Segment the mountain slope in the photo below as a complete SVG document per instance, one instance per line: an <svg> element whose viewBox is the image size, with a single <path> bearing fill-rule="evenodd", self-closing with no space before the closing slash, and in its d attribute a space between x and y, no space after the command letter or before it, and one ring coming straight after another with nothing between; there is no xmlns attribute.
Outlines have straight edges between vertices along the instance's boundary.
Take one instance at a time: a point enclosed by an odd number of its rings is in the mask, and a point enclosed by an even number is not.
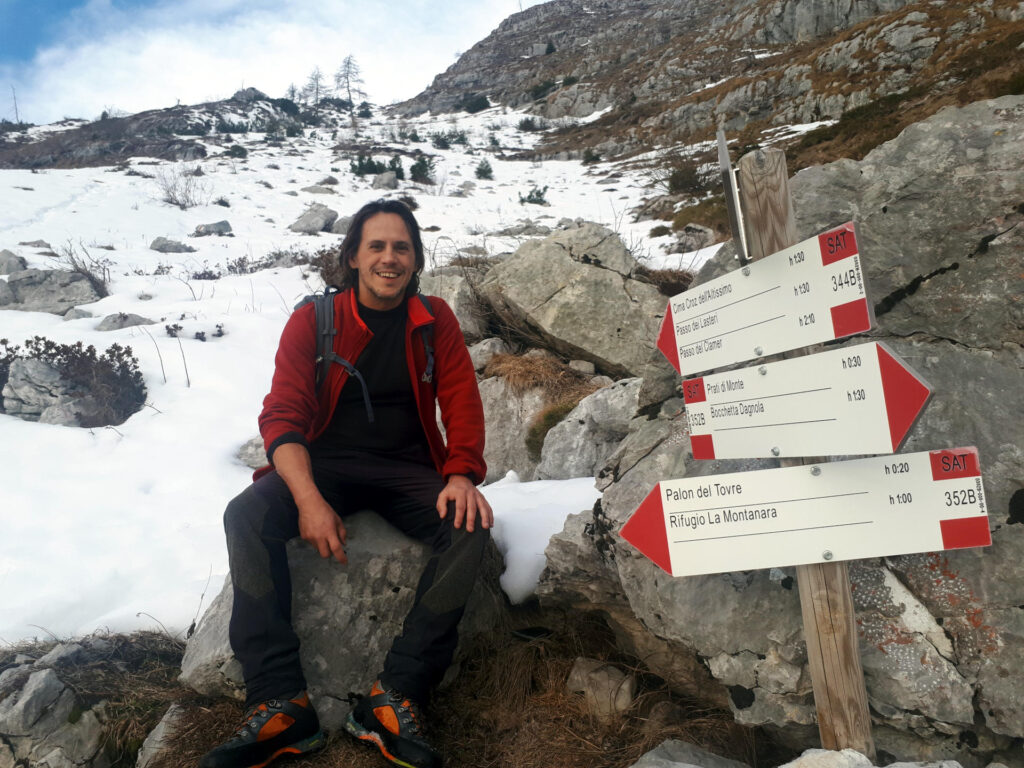
<svg viewBox="0 0 1024 768"><path fill-rule="evenodd" d="M395 107L404 114L453 111L469 96L481 94L512 107L530 104L533 112L548 118L580 118L608 108L597 122L566 128L546 145L550 153L594 148L607 155L708 138L718 125L756 141L763 131L787 124L837 120L846 112L891 96L915 109L900 128L947 105L1024 90L1024 70L1018 48L1024 40L1024 9L1014 0L994 0L984 4L962 0L940 3L893 0L633 0L621 3L556 0L513 15L413 99Z"/></svg>

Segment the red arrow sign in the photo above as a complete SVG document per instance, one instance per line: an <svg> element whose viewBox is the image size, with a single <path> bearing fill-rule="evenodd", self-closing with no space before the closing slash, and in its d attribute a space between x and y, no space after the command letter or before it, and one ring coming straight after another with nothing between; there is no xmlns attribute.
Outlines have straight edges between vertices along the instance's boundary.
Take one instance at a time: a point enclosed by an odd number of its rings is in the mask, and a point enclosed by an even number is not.
<svg viewBox="0 0 1024 768"><path fill-rule="evenodd" d="M855 229L852 222L806 240L670 298L657 340L658 348L681 374L688 375L863 332L872 328L872 313L867 301Z"/></svg>
<svg viewBox="0 0 1024 768"><path fill-rule="evenodd" d="M991 538L977 450L968 448L874 457L865 459L664 481L657 484L622 528L620 535L669 574L683 576L954 549L990 545Z"/></svg>
<svg viewBox="0 0 1024 768"><path fill-rule="evenodd" d="M871 342L784 361L685 380L682 386L690 429L691 448L695 459L782 457L895 453L930 395L927 384L879 342Z"/></svg>

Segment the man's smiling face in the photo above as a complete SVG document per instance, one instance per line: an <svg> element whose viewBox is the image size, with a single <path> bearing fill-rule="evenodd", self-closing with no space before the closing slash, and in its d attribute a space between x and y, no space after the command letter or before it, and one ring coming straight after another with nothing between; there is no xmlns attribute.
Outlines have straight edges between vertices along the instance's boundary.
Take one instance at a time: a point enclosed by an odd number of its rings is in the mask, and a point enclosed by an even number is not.
<svg viewBox="0 0 1024 768"><path fill-rule="evenodd" d="M358 271L359 303L371 309L380 310L393 309L401 304L405 296L405 291L415 272L415 254L411 237L403 220L397 213L377 213L366 220L363 225L360 243L356 254L349 259L349 266Z"/></svg>

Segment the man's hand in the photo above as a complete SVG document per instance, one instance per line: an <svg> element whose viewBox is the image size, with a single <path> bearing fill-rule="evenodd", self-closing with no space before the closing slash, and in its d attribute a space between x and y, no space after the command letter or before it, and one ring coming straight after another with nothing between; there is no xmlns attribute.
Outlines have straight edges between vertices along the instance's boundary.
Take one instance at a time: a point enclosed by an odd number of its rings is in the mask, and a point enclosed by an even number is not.
<svg viewBox="0 0 1024 768"><path fill-rule="evenodd" d="M469 478L463 475L451 475L444 489L439 494L436 507L441 518L445 518L448 510L448 502L454 501L455 507L454 528L460 528L465 519L466 531L473 532L478 517L482 527L487 530L493 526L493 515L491 507L481 492L477 489Z"/></svg>
<svg viewBox="0 0 1024 768"><path fill-rule="evenodd" d="M347 531L341 519L334 510L323 498L319 497L310 499L299 505L299 531L302 539L312 544L323 558L333 556L340 564L347 564L347 557L344 549L347 539Z"/></svg>

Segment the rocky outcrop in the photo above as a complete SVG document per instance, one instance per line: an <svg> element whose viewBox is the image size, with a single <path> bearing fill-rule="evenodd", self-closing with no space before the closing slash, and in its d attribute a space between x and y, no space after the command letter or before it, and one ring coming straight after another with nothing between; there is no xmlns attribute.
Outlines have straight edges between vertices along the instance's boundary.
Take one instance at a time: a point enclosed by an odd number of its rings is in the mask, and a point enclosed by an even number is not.
<svg viewBox="0 0 1024 768"><path fill-rule="evenodd" d="M25 259L8 250L0 250L0 275L7 275L24 270L28 267Z"/></svg>
<svg viewBox="0 0 1024 768"><path fill-rule="evenodd" d="M539 459L531 455L524 440L529 426L546 405L544 392L538 387L519 393L501 377L495 376L479 382L479 389L484 408L486 439L484 457L488 468L485 482L493 482L505 476L508 471L514 471L521 477L532 477Z"/></svg>
<svg viewBox="0 0 1024 768"><path fill-rule="evenodd" d="M579 157L584 147L598 150L605 158L629 151L707 139L719 126L737 132L754 123L762 128L837 119L845 112L878 99L926 89L932 98L954 94L964 85L973 55L988 46L1001 45L1005 54L988 57L977 69L998 67L1001 59L1012 57L1016 43L1005 22L1021 19L1014 5L963 3L929 5L900 0L847 0L843 2L808 2L804 0L646 0L640 3L591 2L587 0L555 0L512 15L435 80L422 94L395 107L403 114L457 112L468 96L484 94L494 103L523 108L567 124L605 109L599 121L566 126L536 151L548 157ZM1015 71L1008 65L991 82Z"/></svg>
<svg viewBox="0 0 1024 768"><path fill-rule="evenodd" d="M153 324L155 321L137 314L121 312L105 316L101 322L96 326L96 331L112 331L135 326Z"/></svg>
<svg viewBox="0 0 1024 768"><path fill-rule="evenodd" d="M464 337L470 343L481 340L487 329L485 314L473 283L465 276L450 271L432 275L421 275L420 280L420 292L429 295L435 295L445 300L456 315Z"/></svg>
<svg viewBox="0 0 1024 768"><path fill-rule="evenodd" d="M222 236L233 236L232 228L229 222L225 220L222 220L214 223L197 225L191 237Z"/></svg>
<svg viewBox="0 0 1024 768"><path fill-rule="evenodd" d="M338 216L337 212L319 203L312 203L297 220L288 227L291 231L302 234L315 235L321 232L330 230Z"/></svg>
<svg viewBox="0 0 1024 768"><path fill-rule="evenodd" d="M77 305L91 303L101 298L85 275L76 271L28 269L11 274L6 284L7 291L0 290L0 308L45 312L62 315Z"/></svg>
<svg viewBox="0 0 1024 768"><path fill-rule="evenodd" d="M1024 430L1018 415L1024 408L1021 297L1024 287L1019 261L1023 238L1019 148L1024 140L1024 97L1009 97L941 112L873 151L861 162L843 161L797 173L791 183L800 239L853 219L857 222L862 261L878 324L871 336L882 339L932 385L935 395L901 450L908 452L975 444L980 451L993 540L992 547L856 561L849 566L877 748L898 759L953 760L979 768L994 759L1017 765L1011 746L1024 736L1024 701L1009 671L1024 666L1024 630L1016 597L1022 588L1015 564L1024 556L1024 536L1020 535ZM680 402L668 399L655 419L634 418L622 443L597 474L603 493L599 508L571 518L547 548L548 565L538 590L543 602L580 608L592 604L610 616L622 648L643 648L639 643L662 643L663 653L643 655L651 670L679 688L708 696L710 686L698 684L701 671L714 677L740 723L771 725L793 746L811 746L817 739L797 592L792 568L672 579L615 535L657 481L674 477L701 476L766 467L765 461L692 461ZM697 285L730 269L730 253L723 253L698 276Z"/></svg>
<svg viewBox="0 0 1024 768"><path fill-rule="evenodd" d="M478 288L501 321L514 328L522 328L542 339L545 346L566 357L592 361L600 372L618 376L643 375L654 354L654 340L668 302L653 286L631 278L637 264L616 234L597 224L585 223L555 233L542 240L529 240L521 246L513 257L493 267Z"/></svg>
<svg viewBox="0 0 1024 768"><path fill-rule="evenodd" d="M322 558L304 542L296 538L287 547L293 583L310 585L308 589L294 592L293 624L301 642L302 663L310 684L310 693L324 727L333 730L339 729L349 711L348 692L369 690L393 638L397 636L412 602L418 580L429 557L429 547L401 534L374 513L364 512L346 518L348 567ZM232 598L230 579L208 610L186 648L180 680L203 694L241 697L242 683L240 664L234 660L227 638ZM498 585L498 556L491 546L459 630L463 638L491 629L501 620L503 604Z"/></svg>
<svg viewBox="0 0 1024 768"><path fill-rule="evenodd" d="M299 127L299 123L286 110L293 108L252 88L237 91L230 99L194 105L181 105L147 111L125 117L110 117L106 115L95 121L78 121L65 129L46 134L34 141L16 142L0 142L0 168L78 168L116 165L131 158L144 156L172 161L194 161L207 157L206 148L193 138L215 132L218 126L226 123L237 124L240 115L245 115L245 128L253 131L284 132L287 127Z"/></svg>
<svg viewBox="0 0 1024 768"><path fill-rule="evenodd" d="M42 659L21 657L0 676L0 765L76 766L80 768L103 768L111 764L103 748L103 729L106 701L90 705L60 678L66 663L89 661L103 656L103 639L88 638L81 644L58 645Z"/></svg>
<svg viewBox="0 0 1024 768"><path fill-rule="evenodd" d="M29 421L70 426L95 423L100 417L102 406L80 388L67 380L56 366L41 360L29 358L18 358L11 362L7 381L2 390L3 409L7 414Z"/></svg>
<svg viewBox="0 0 1024 768"><path fill-rule="evenodd" d="M154 239L150 245L150 249L162 253L189 253L197 251L194 247L180 242L166 238L161 236Z"/></svg>
<svg viewBox="0 0 1024 768"><path fill-rule="evenodd" d="M636 414L642 378L623 379L586 397L560 422L549 431L544 441L540 462L534 475L535 479L563 479L594 476L628 433L631 421Z"/></svg>

